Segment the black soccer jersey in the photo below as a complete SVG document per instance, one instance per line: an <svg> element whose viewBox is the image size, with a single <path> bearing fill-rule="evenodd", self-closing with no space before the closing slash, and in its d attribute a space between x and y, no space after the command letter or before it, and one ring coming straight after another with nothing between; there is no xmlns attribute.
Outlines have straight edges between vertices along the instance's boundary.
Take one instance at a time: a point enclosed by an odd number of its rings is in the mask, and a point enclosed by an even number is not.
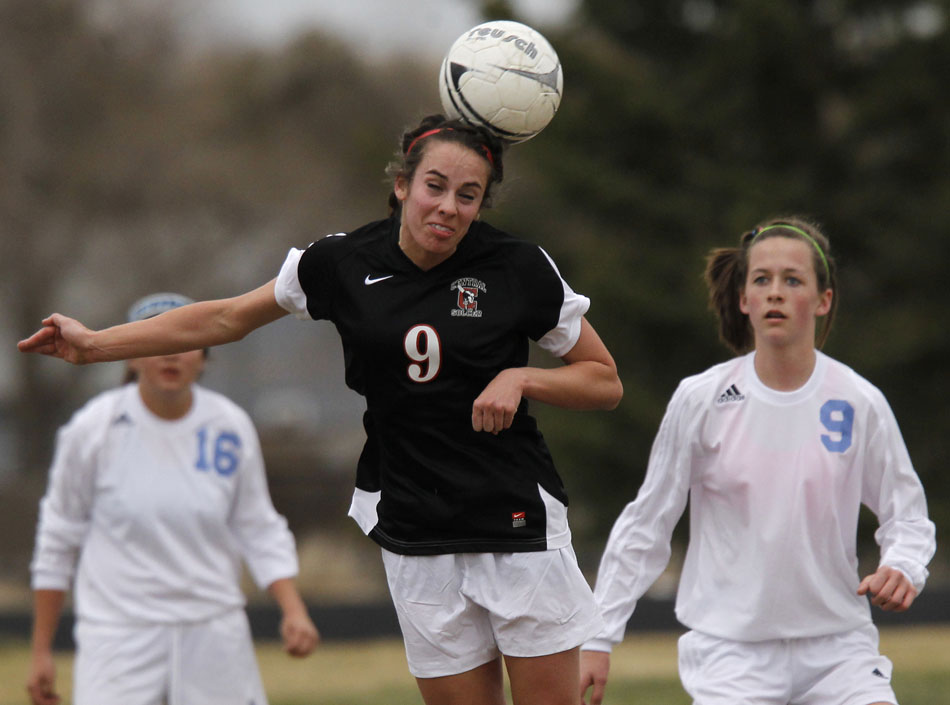
<svg viewBox="0 0 950 705"><path fill-rule="evenodd" d="M390 551L406 554L543 550L567 545L571 539L566 517L567 498L544 441L523 399L511 428L496 435L472 430L472 405L477 396L502 369L527 365L529 337L560 357L575 344L589 301L567 287L549 257L537 246L512 237L484 223L476 221L451 257L428 271L421 270L398 248L398 220L374 222L346 235L327 236L304 251L292 250L277 280L277 299L288 311L334 322L342 338L347 384L367 399L364 421L367 440L359 462L351 515L374 540Z"/></svg>

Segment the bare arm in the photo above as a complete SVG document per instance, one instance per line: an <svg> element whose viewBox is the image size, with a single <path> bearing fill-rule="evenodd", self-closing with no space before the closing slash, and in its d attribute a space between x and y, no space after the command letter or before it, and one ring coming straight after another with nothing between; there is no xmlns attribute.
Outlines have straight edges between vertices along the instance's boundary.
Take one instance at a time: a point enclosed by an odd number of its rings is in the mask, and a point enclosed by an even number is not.
<svg viewBox="0 0 950 705"><path fill-rule="evenodd" d="M291 656L302 657L311 653L318 643L320 638L316 627L310 618L306 607L297 589L295 582L290 578L282 578L272 582L268 589L281 609L282 617L280 628L284 649Z"/></svg>
<svg viewBox="0 0 950 705"><path fill-rule="evenodd" d="M580 335L575 345L562 359L566 364L560 368L547 369L531 367L505 369L499 373L478 397L473 406L473 428L477 431L497 432L510 427L522 397L569 409L585 410L614 408L619 404L623 391L614 360L596 332L586 319L582 319Z"/></svg>
<svg viewBox="0 0 950 705"><path fill-rule="evenodd" d="M567 365L557 368L548 369L536 368L525 368L526 376L522 393L524 397L564 408L581 410L614 409L622 398L623 390L615 362L597 333L585 318L582 322L581 333L575 345L562 359Z"/></svg>
<svg viewBox="0 0 950 705"><path fill-rule="evenodd" d="M204 348L239 340L255 329L286 315L286 311L277 304L274 293L275 280L237 297L196 303L170 311L146 320L123 324L93 332L75 320L56 313L43 320L43 327L29 338L18 342L18 350L54 356L75 364L109 361L176 353Z"/></svg>
<svg viewBox="0 0 950 705"><path fill-rule="evenodd" d="M31 666L26 687L33 705L54 705L60 701L60 697L55 690L55 667L52 654L52 644L59 620L65 596L65 592L58 590L34 590L34 597L32 643L31 648Z"/></svg>

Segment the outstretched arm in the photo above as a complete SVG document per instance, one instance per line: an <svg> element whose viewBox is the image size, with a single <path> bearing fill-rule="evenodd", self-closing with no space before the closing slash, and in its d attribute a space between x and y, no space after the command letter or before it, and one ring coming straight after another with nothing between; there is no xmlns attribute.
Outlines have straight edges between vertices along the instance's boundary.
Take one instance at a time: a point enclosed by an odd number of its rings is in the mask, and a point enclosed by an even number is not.
<svg viewBox="0 0 950 705"><path fill-rule="evenodd" d="M53 356L75 364L83 364L176 353L205 348L238 340L254 330L285 315L286 311L276 303L273 281L237 297L195 303L172 310L149 319L119 325L99 331L92 331L74 319L55 313L42 321L43 327L30 337L17 343L19 350Z"/></svg>
<svg viewBox="0 0 950 705"><path fill-rule="evenodd" d="M623 390L614 360L596 332L586 319L582 319L580 335L575 345L562 359L566 364L561 367L549 369L532 367L512 368L501 371L474 401L472 422L475 430L496 433L510 427L522 397L565 408L583 410L616 408L622 398Z"/></svg>

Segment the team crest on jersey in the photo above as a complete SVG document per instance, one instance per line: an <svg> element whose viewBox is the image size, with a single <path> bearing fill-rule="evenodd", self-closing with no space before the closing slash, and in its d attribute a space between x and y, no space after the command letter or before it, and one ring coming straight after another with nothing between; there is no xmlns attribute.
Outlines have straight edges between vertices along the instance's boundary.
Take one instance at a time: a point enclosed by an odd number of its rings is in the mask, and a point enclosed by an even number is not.
<svg viewBox="0 0 950 705"><path fill-rule="evenodd" d="M483 281L473 278L461 278L452 283L450 290L457 292L456 307L452 309L451 316L478 318L482 317L482 312L478 307L478 296L480 292L486 292L486 287Z"/></svg>

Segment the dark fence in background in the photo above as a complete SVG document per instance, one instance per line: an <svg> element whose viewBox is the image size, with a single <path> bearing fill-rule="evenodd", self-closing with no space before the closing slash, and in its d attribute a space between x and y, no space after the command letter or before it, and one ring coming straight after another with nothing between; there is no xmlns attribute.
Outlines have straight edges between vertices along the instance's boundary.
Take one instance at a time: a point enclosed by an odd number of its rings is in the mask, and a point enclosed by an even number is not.
<svg viewBox="0 0 950 705"><path fill-rule="evenodd" d="M395 612L390 603L365 605L310 605L310 612L324 641L337 641L399 637L399 627ZM880 627L940 623L950 623L950 587L942 590L925 590L909 611L903 613L885 612L872 607L874 622ZM639 603L635 614L628 625L627 632L668 631L680 631L684 628L676 621L672 600L657 600L644 598ZM257 640L277 640L280 614L275 606L251 605L247 610L253 634ZM0 639L28 639L31 627L31 616L23 612L0 613ZM73 649L72 635L73 619L71 613L66 613L61 620L55 642L56 649Z"/></svg>

